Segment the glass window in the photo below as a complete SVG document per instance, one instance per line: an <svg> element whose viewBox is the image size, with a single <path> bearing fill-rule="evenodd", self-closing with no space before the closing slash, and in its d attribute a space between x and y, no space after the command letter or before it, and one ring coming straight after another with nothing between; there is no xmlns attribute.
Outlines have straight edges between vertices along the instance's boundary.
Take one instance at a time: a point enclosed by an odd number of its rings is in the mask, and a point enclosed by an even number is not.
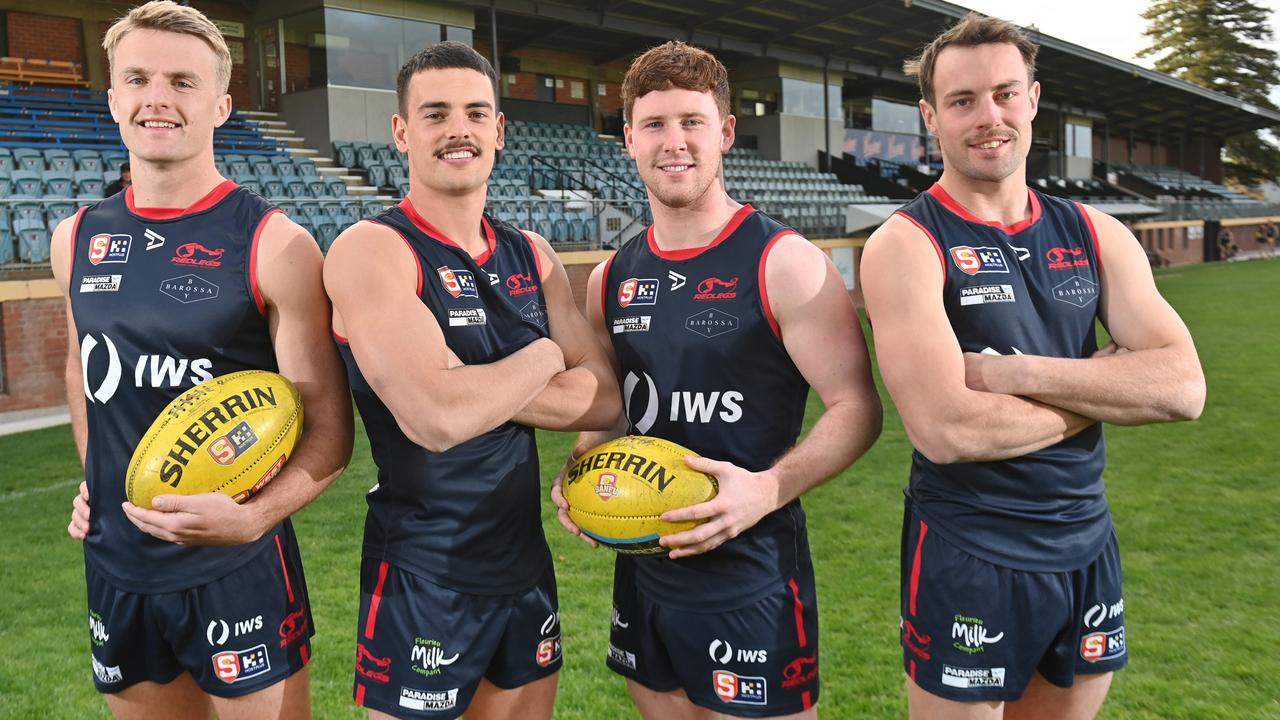
<svg viewBox="0 0 1280 720"><path fill-rule="evenodd" d="M447 27L432 23L332 8L327 8L284 18L285 37L286 92L294 92L328 84L394 91L397 72L407 59L426 46L446 38L471 44L473 33L467 28Z"/></svg>
<svg viewBox="0 0 1280 720"><path fill-rule="evenodd" d="M1086 158L1092 158L1092 130L1091 126L1072 122L1068 122L1066 126L1065 141L1065 151L1070 156Z"/></svg>
<svg viewBox="0 0 1280 720"><path fill-rule="evenodd" d="M782 96L782 112L795 115L820 118L824 117L823 104L824 96L822 83L788 78L781 78ZM841 87L832 84L827 94L829 118L836 120L843 118L843 110L841 106Z"/></svg>
<svg viewBox="0 0 1280 720"><path fill-rule="evenodd" d="M873 98L871 103L872 117L872 129L881 131L917 134L921 132L921 121L919 108L915 105L878 98Z"/></svg>

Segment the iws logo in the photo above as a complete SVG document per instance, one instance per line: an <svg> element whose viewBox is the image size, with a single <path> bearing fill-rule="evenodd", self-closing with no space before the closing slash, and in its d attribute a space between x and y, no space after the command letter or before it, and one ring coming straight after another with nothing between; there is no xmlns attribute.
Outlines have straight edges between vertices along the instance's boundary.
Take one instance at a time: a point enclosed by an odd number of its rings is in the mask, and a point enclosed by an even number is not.
<svg viewBox="0 0 1280 720"><path fill-rule="evenodd" d="M232 630L234 626L234 638L259 630L263 627L263 615L258 615L248 619L235 621L233 625L221 619L211 620L206 629L206 639L211 646L222 646L232 635Z"/></svg>
<svg viewBox="0 0 1280 720"><path fill-rule="evenodd" d="M763 663L768 661L768 651L761 649L738 649L736 652L729 642L716 638L710 644L708 648L708 654L713 661L722 665L736 660L745 663Z"/></svg>
<svg viewBox="0 0 1280 720"><path fill-rule="evenodd" d="M985 646L997 643L1004 637L1004 633L1000 632L994 635L989 634L982 619L960 615L955 615L952 629L953 647L965 653L974 654L984 652Z"/></svg>
<svg viewBox="0 0 1280 720"><path fill-rule="evenodd" d="M91 356L99 343L92 335L86 334L81 342L81 354L82 372L85 396L91 404L95 401L105 403L111 399L117 390L122 375L119 354L114 344L108 336L102 335L103 340L108 353L108 367L105 375L96 390L91 389L89 377Z"/></svg>
<svg viewBox="0 0 1280 720"><path fill-rule="evenodd" d="M647 387L647 396L644 400L643 405L634 401L635 390L640 383L640 378L636 376L634 372L629 372L624 380L623 391L626 415L628 419L639 434L646 434L654 425L658 416L659 408L658 395L655 383L647 373L641 372ZM632 411L639 411L643 407L642 413L638 419Z"/></svg>
<svg viewBox="0 0 1280 720"><path fill-rule="evenodd" d="M1124 600L1122 597L1118 602L1109 604L1101 602L1094 605L1087 610L1083 616L1082 620L1085 627L1095 629L1099 627L1106 621L1110 619L1114 619L1122 616L1124 611Z"/></svg>

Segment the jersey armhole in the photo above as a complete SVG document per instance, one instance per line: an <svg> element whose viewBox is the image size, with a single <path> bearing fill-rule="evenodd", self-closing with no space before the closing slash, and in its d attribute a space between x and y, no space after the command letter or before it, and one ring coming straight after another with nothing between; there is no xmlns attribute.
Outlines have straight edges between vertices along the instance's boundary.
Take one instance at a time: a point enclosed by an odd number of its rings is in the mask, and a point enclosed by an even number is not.
<svg viewBox="0 0 1280 720"><path fill-rule="evenodd" d="M407 237L396 228L373 219L366 219L361 222L367 222L387 228L399 236L414 259L417 272L416 288L415 292L418 297L422 297L423 283L424 276L421 261L418 254L414 249Z"/></svg>
<svg viewBox="0 0 1280 720"><path fill-rule="evenodd" d="M601 315L602 320L607 320L607 298L608 278L612 263L616 256L616 253L605 260L601 277L600 303Z"/></svg>
<svg viewBox="0 0 1280 720"><path fill-rule="evenodd" d="M519 229L519 231L528 243L533 254L538 274L540 284L544 282L543 269L541 258L541 254L537 245L530 234L525 229Z"/></svg>
<svg viewBox="0 0 1280 720"><path fill-rule="evenodd" d="M1101 256L1099 238L1095 227L1091 217L1082 203L1076 201L1075 205L1085 222L1088 228L1093 246L1099 275L1101 275L1103 262Z"/></svg>
<svg viewBox="0 0 1280 720"><path fill-rule="evenodd" d="M788 235L803 236L791 229L785 229L774 235L766 244L762 252L758 266L758 285L760 301L763 313L768 324L775 337L782 342L780 327L772 311L768 296L766 277L766 266L768 258L777 241Z"/></svg>
<svg viewBox="0 0 1280 720"><path fill-rule="evenodd" d="M265 315L265 302L260 291L258 279L257 265L259 241L262 233L271 217L283 211L278 208L272 208L262 218L255 229L252 241L250 255L249 280L251 292L259 315Z"/></svg>
<svg viewBox="0 0 1280 720"><path fill-rule="evenodd" d="M82 206L76 211L71 229L69 244L69 273L67 277L69 290L74 273L75 256L77 237L80 224L83 216L89 206Z"/></svg>
<svg viewBox="0 0 1280 720"><path fill-rule="evenodd" d="M924 233L928 237L932 244L938 257L943 275L943 287L945 288L947 281L947 268L945 260L945 255L938 241L931 231L915 218L901 210L899 210L894 213L901 216L909 221Z"/></svg>

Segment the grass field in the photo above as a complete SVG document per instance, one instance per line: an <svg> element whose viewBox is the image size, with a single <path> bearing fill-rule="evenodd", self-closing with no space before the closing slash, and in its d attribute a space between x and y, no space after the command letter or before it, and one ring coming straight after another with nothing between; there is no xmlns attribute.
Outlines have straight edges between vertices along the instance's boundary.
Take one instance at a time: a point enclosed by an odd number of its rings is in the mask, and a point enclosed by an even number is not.
<svg viewBox="0 0 1280 720"><path fill-rule="evenodd" d="M1280 719L1280 411L1280 260L1175 268L1159 275L1159 287L1188 322L1196 338L1208 380L1208 406L1198 424L1107 429L1110 458L1107 480L1125 565L1130 667L1119 674L1102 717L1117 720ZM0 718L107 718L104 705L92 689L80 547L64 533L79 466L66 427L0 438L0 580ZM823 656L821 714L828 718L896 718L905 716L898 631L898 550L902 495L910 451L899 419L886 397L885 432L875 448L852 469L806 497L820 596ZM358 429L355 459L345 476L297 519L317 626L311 670L316 718L361 718L351 700L360 535L364 512L363 493L375 480L364 433ZM555 716L568 719L634 718L622 681L603 667L609 622L612 555L592 550L560 531L547 501L544 522L557 561L566 655ZM545 432L541 437L544 476L549 478L566 453L570 437Z"/></svg>

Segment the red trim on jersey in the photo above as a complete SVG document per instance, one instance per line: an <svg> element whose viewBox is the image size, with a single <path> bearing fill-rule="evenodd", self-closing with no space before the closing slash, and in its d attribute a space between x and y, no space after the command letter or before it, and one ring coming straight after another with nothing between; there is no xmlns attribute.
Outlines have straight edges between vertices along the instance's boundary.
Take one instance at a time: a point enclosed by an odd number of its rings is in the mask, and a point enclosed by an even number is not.
<svg viewBox="0 0 1280 720"><path fill-rule="evenodd" d="M88 206L82 206L76 210L71 230L70 247L70 263L68 279L69 284L74 272L75 257L76 247L76 238L82 218Z"/></svg>
<svg viewBox="0 0 1280 720"><path fill-rule="evenodd" d="M812 703L811 692L806 690L802 695L802 701L803 709L806 710L810 709L812 707Z"/></svg>
<svg viewBox="0 0 1280 720"><path fill-rule="evenodd" d="M913 682L916 681L916 661L913 659L909 661L909 676Z"/></svg>
<svg viewBox="0 0 1280 720"><path fill-rule="evenodd" d="M787 583L793 594L794 602L794 611L797 635L799 646L803 649L807 644L807 640L804 626L803 617L804 605L800 598L798 586L794 578Z"/></svg>
<svg viewBox="0 0 1280 720"><path fill-rule="evenodd" d="M274 214L283 212L278 208L273 208L265 214L255 230L251 245L249 275L249 280L252 294L255 304L260 315L265 314L265 303L259 288L257 269L257 256L260 237L268 221Z"/></svg>
<svg viewBox="0 0 1280 720"><path fill-rule="evenodd" d="M414 260L417 270L416 295L421 297L423 286L423 272L420 259L413 247L412 243L396 228L373 219L368 219L364 222L370 222L385 227L398 235L405 244Z"/></svg>
<svg viewBox="0 0 1280 720"><path fill-rule="evenodd" d="M372 640L375 632L376 618L380 603L387 574L388 573L389 565L386 561L382 561L379 566L379 576L371 600L365 628L365 638Z"/></svg>
<svg viewBox="0 0 1280 720"><path fill-rule="evenodd" d="M366 689L364 683L357 683L356 687L354 700L357 705L364 706L365 693Z"/></svg>
<svg viewBox="0 0 1280 720"><path fill-rule="evenodd" d="M947 209L966 221L999 229L1008 235L1012 235L1020 232L1035 224L1042 217L1042 206L1037 196L1031 189L1027 188L1028 199L1032 207L1032 212L1030 217L1007 227L999 222L983 220L964 207L944 190L940 184L935 183L927 191Z"/></svg>
<svg viewBox="0 0 1280 720"><path fill-rule="evenodd" d="M604 264L601 280L601 315L602 321L606 321L607 315L608 282L607 280L611 264L616 257L616 253L607 258Z"/></svg>
<svg viewBox="0 0 1280 720"><path fill-rule="evenodd" d="M932 243L939 260L943 274L944 288L946 284L947 274L947 267L944 253L939 242L929 229L914 217L901 210L899 210L894 213L905 218L926 234Z"/></svg>
<svg viewBox="0 0 1280 720"><path fill-rule="evenodd" d="M1083 217L1088 227L1094 247L1098 273L1101 274L1102 268L1102 259L1100 250L1099 237L1092 220L1082 203L1076 202L1075 204Z"/></svg>
<svg viewBox="0 0 1280 720"><path fill-rule="evenodd" d="M281 564L283 577L284 577L288 600L291 605L295 600L292 589L288 571L279 534L277 534L275 540Z"/></svg>
<svg viewBox="0 0 1280 720"><path fill-rule="evenodd" d="M536 264L540 282L545 280L542 263L541 254L537 245L527 231L521 229L520 232L527 240L533 253Z"/></svg>
<svg viewBox="0 0 1280 720"><path fill-rule="evenodd" d="M649 248L658 257L668 260L687 260L696 257L702 253L717 246L726 240L754 210L750 204L746 204L736 211L727 224L713 240L707 245L695 248L672 250L663 250L659 248L655 239L653 225L649 226L646 236Z"/></svg>
<svg viewBox="0 0 1280 720"><path fill-rule="evenodd" d="M758 267L758 285L760 300L765 317L774 335L781 341L780 327L772 311L769 301L766 280L766 264L769 254L777 241L788 234L804 237L792 230L788 229L779 232L768 241L762 253Z"/></svg>
<svg viewBox="0 0 1280 720"><path fill-rule="evenodd" d="M332 335L338 342L349 345L349 340L345 337L340 334L335 330L331 330Z"/></svg>
<svg viewBox="0 0 1280 720"><path fill-rule="evenodd" d="M309 654L308 649L306 644L302 644L299 648L301 659L303 666L306 666L309 662Z"/></svg>
<svg viewBox="0 0 1280 720"><path fill-rule="evenodd" d="M461 246L435 227L419 214L412 204L409 198L405 197L398 205L414 225L430 237L440 243L463 250ZM488 243L488 250L480 255L473 258L478 265L484 265L492 256L496 248L496 234L488 219L482 216L482 227Z"/></svg>
<svg viewBox="0 0 1280 720"><path fill-rule="evenodd" d="M157 220L163 220L174 219L185 215L203 211L213 207L239 186L233 181L228 179L218 184L206 195L192 205L186 208L141 208L135 206L133 194L134 187L132 185L125 189L125 200L128 210L134 214L146 219Z"/></svg>
<svg viewBox="0 0 1280 720"><path fill-rule="evenodd" d="M922 556L922 546L929 529L927 524L922 520L920 521L920 531L912 564L909 594L909 613L914 617L917 613L917 604L919 581Z"/></svg>

